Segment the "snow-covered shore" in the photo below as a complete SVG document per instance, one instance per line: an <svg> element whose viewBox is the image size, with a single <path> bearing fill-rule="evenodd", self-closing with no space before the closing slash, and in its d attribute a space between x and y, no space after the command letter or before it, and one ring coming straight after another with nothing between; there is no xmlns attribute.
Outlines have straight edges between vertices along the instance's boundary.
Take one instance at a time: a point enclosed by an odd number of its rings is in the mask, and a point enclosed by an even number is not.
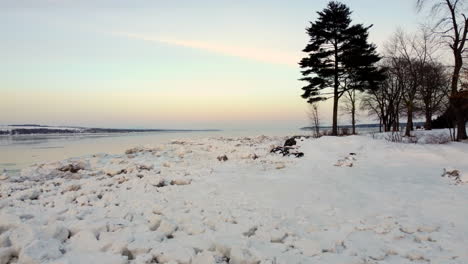
<svg viewBox="0 0 468 264"><path fill-rule="evenodd" d="M468 145L460 143L437 145L399 144L364 136L339 137L323 137L319 139L303 139L297 143L305 156L301 159L269 153L273 145L281 145L285 138L260 136L252 138L209 138L201 140L172 141L164 145L134 148L121 155L96 155L37 165L22 171L21 176L0 180L0 263L277 263L468 263L468 184L456 184L448 177L441 177L444 169L459 169L462 179L468 175ZM225 154L229 160L223 162L216 158Z"/></svg>

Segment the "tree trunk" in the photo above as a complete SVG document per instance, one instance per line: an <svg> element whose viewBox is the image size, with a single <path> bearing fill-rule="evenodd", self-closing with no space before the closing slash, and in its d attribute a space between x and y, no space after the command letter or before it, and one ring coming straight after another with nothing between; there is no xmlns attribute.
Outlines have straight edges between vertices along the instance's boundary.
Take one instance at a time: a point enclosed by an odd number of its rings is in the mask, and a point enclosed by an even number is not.
<svg viewBox="0 0 468 264"><path fill-rule="evenodd" d="M425 130L432 130L432 114L430 110L426 110L425 115L425 124L424 126Z"/></svg>
<svg viewBox="0 0 468 264"><path fill-rule="evenodd" d="M390 121L389 121L390 119L388 115L386 116L385 116L383 120L384 130L385 132L389 132L390 130Z"/></svg>
<svg viewBox="0 0 468 264"><path fill-rule="evenodd" d="M405 136L409 137L411 136L411 132L413 129L413 107L411 104L407 106L407 115L408 115L407 119L407 123L405 132Z"/></svg>
<svg viewBox="0 0 468 264"><path fill-rule="evenodd" d="M463 65L463 59L461 55L454 51L455 62L453 76L452 74L451 87L451 95L453 96L457 94L458 90L458 85L460 73L461 69Z"/></svg>
<svg viewBox="0 0 468 264"><path fill-rule="evenodd" d="M392 126L392 131L395 132L399 130L398 127L398 123L396 117L396 116L393 117Z"/></svg>
<svg viewBox="0 0 468 264"><path fill-rule="evenodd" d="M467 139L466 126L466 121L464 116L462 115L456 115L458 116L457 121L457 139L458 141Z"/></svg>
<svg viewBox="0 0 468 264"><path fill-rule="evenodd" d="M356 128L355 124L356 126L355 117L355 110L353 105L352 114L352 134L355 135L356 133Z"/></svg>
<svg viewBox="0 0 468 264"><path fill-rule="evenodd" d="M338 97L336 92L335 94L333 104L333 117L332 130L332 134L333 136L337 136L338 134L337 120L338 108Z"/></svg>
<svg viewBox="0 0 468 264"><path fill-rule="evenodd" d="M334 64L334 71L335 69L334 76L334 95L333 110L332 131L332 135L337 137L338 133L338 129L337 125L338 117L337 119L338 111L338 102L339 98L338 93L339 84L338 61L338 46L336 42L335 41L334 48L334 55L335 59Z"/></svg>
<svg viewBox="0 0 468 264"><path fill-rule="evenodd" d="M452 99L451 101L451 105L455 113L457 128L457 139L458 141L462 140L467 139L466 124L466 117L463 110L463 106L458 104L454 104ZM454 52L455 58L455 65L453 74L452 79L451 87L452 97L458 97L458 87L459 75L463 64L463 60L462 56L458 52Z"/></svg>
<svg viewBox="0 0 468 264"><path fill-rule="evenodd" d="M401 130L400 125L400 117L398 112L396 116L397 131L400 131Z"/></svg>

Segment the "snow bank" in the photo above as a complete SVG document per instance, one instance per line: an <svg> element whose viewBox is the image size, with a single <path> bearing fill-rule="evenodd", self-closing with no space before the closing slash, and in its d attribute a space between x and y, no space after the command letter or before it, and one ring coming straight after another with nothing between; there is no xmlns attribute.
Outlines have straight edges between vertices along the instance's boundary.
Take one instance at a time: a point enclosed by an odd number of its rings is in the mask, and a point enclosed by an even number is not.
<svg viewBox="0 0 468 264"><path fill-rule="evenodd" d="M200 140L175 141L159 146L134 148L121 155L95 155L36 165L22 171L21 176L1 179L0 192L0 263L274 263L467 263L468 225L467 219L468 185L453 185L448 177L441 177L444 168L456 168L463 177L468 170L468 148L466 144L454 143L443 145L405 145L376 140L366 136L328 137L298 140L298 149L306 155L301 159L270 153L271 149L283 143L285 138L262 137L251 138L212 138ZM219 161L219 156L226 156L227 160Z"/></svg>
<svg viewBox="0 0 468 264"><path fill-rule="evenodd" d="M428 131L424 130L417 130L411 132L412 137L405 137L403 131L397 132L368 133L368 135L375 139L383 139L390 142L398 143L433 144L445 144L451 142L450 129L436 129Z"/></svg>

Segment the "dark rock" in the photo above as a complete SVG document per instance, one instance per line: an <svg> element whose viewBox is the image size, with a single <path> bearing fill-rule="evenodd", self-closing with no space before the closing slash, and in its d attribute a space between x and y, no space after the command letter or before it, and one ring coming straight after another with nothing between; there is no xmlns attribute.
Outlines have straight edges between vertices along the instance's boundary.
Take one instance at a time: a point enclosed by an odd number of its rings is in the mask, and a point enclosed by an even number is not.
<svg viewBox="0 0 468 264"><path fill-rule="evenodd" d="M219 156L216 158L220 161L223 161L224 162L228 160L228 157L225 155L221 155L223 156Z"/></svg>
<svg viewBox="0 0 468 264"><path fill-rule="evenodd" d="M295 153L290 153L290 155L293 155L297 158L303 157L304 155L304 153L302 152L293 152Z"/></svg>
<svg viewBox="0 0 468 264"><path fill-rule="evenodd" d="M63 166L57 170L64 172L68 172L68 171L72 173L77 173L79 171L84 169L82 165L80 164L70 164Z"/></svg>
<svg viewBox="0 0 468 264"><path fill-rule="evenodd" d="M287 139L284 144L284 148L285 147L295 146L297 144L296 139L297 138L293 137L288 139Z"/></svg>
<svg viewBox="0 0 468 264"><path fill-rule="evenodd" d="M274 147L270 152L270 153L281 154L284 156L294 156L298 158L303 157L304 155L304 153L296 151L295 150L293 147L286 147L276 146L278 147Z"/></svg>
<svg viewBox="0 0 468 264"><path fill-rule="evenodd" d="M270 153L281 154L284 156L288 155L289 153L289 151L290 147L284 147L278 146L271 149Z"/></svg>

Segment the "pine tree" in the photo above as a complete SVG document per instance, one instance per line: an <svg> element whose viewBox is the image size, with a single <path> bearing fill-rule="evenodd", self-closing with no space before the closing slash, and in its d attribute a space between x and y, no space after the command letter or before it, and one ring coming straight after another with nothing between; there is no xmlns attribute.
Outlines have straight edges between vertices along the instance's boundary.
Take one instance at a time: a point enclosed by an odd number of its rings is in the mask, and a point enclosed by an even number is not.
<svg viewBox="0 0 468 264"><path fill-rule="evenodd" d="M351 89L361 90L372 89L377 86L376 83L383 78L381 72L374 66L380 59L375 50L375 46L368 43L368 32L369 28L359 24L351 26L351 11L346 5L332 0L323 11L319 12L317 21L311 22L311 26L305 30L311 39L303 51L309 54L298 63L302 69L303 80L309 83L302 88L304 92L302 97L310 103L327 100L333 97L333 120L332 135L338 135L337 119L339 98L347 91Z"/></svg>

